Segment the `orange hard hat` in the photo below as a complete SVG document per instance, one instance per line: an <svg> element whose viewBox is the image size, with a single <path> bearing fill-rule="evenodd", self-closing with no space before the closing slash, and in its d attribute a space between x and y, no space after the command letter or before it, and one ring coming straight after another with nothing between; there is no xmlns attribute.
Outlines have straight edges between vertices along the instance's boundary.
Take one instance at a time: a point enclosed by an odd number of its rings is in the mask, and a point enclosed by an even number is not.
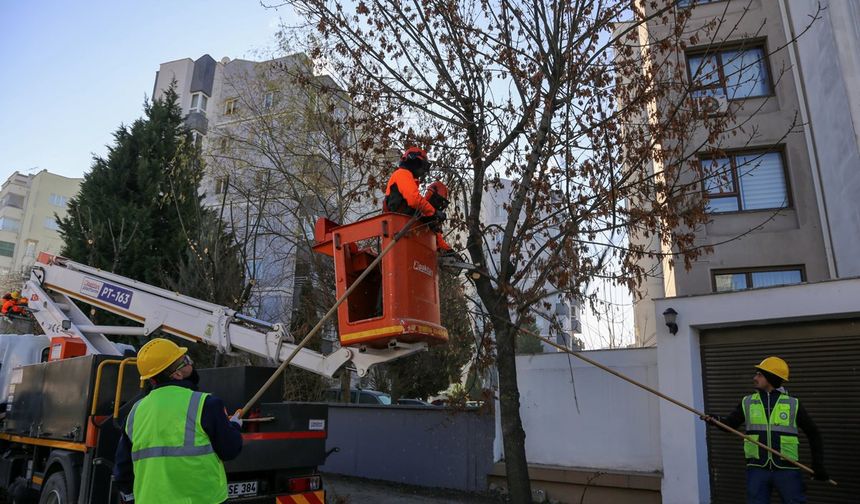
<svg viewBox="0 0 860 504"><path fill-rule="evenodd" d="M408 147L401 157L400 161L405 162L415 160L423 161L427 161L427 151L416 146Z"/></svg>

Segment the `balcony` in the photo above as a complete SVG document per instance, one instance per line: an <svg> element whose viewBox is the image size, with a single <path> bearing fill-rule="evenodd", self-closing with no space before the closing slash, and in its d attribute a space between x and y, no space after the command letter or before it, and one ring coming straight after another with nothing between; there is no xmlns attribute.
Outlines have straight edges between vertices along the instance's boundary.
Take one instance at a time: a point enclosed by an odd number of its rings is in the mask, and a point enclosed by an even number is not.
<svg viewBox="0 0 860 504"><path fill-rule="evenodd" d="M196 111L192 111L186 116L185 121L186 127L191 130L195 130L204 135L207 133L208 125L208 120L204 112Z"/></svg>

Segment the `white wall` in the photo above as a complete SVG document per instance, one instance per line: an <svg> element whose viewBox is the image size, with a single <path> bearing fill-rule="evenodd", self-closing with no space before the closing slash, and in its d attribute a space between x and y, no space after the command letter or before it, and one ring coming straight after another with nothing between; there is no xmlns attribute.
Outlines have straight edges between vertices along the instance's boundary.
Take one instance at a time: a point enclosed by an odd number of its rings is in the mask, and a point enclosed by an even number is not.
<svg viewBox="0 0 860 504"><path fill-rule="evenodd" d="M660 299L655 302L655 317L670 307L678 312L678 333L672 336L664 325L658 325L657 346L659 384L661 392L699 410L704 408L699 333L702 329L807 320L860 316L860 278L707 295ZM688 504L692 502L709 502L710 493L704 423L693 414L663 400L660 405L660 448L663 472L662 493L663 504Z"/></svg>
<svg viewBox="0 0 860 504"><path fill-rule="evenodd" d="M826 0L821 4L826 8L805 34L799 36L796 49L811 126L826 208L838 276L843 278L860 275L860 256L856 253L860 246L860 207L856 203L860 182L857 169L860 164L860 95L857 91L860 80L860 1ZM816 2L790 1L788 11L795 34L800 34L809 24L818 7Z"/></svg>
<svg viewBox="0 0 860 504"><path fill-rule="evenodd" d="M194 66L194 61L188 57L183 59L177 60L161 64L158 72L154 90L154 99L162 98L164 94L174 80L176 81L176 91L179 96L179 105L183 112L187 112L190 106L191 96L189 91L193 74Z"/></svg>
<svg viewBox="0 0 860 504"><path fill-rule="evenodd" d="M529 463L572 467L650 472L661 470L658 399L652 395L606 372L566 354L555 353L517 357L518 380L521 396L521 413L526 435L526 452ZM649 386L657 387L657 351L654 347L584 352L587 356Z"/></svg>

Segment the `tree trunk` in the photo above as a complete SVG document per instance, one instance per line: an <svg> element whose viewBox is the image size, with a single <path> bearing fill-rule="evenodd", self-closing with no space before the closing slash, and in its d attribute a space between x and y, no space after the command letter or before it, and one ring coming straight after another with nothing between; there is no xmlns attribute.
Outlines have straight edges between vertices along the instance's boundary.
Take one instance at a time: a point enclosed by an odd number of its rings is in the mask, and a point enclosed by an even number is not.
<svg viewBox="0 0 860 504"><path fill-rule="evenodd" d="M494 325L497 343L497 364L499 375L500 414L504 449L504 456L507 480L511 501L515 503L528 503L532 501L525 447L525 435L520 415L520 395L518 390L515 349L515 331L512 326L498 320Z"/></svg>
<svg viewBox="0 0 860 504"><path fill-rule="evenodd" d="M341 402L346 403L351 403L351 373L348 369L343 369L340 376L341 394Z"/></svg>
<svg viewBox="0 0 860 504"><path fill-rule="evenodd" d="M493 288L488 279L484 277L477 280L476 285L479 296L491 316L495 334L497 355L496 360L499 378L500 415L507 483L511 502L518 504L528 503L532 501L529 475L525 449L525 435L520 414L520 407L516 365L515 344L516 330L512 324L505 297Z"/></svg>

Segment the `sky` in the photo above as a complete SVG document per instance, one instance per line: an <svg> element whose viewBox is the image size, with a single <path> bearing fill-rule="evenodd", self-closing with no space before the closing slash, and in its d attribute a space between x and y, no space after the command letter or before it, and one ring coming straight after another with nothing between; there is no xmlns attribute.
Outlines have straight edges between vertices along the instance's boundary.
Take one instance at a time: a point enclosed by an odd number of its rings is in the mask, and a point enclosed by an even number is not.
<svg viewBox="0 0 860 504"><path fill-rule="evenodd" d="M184 58L196 59L207 53L217 60L225 56L252 58L260 51L270 51L276 44L275 34L281 17L290 22L291 13L285 9L266 9L258 1L234 0L60 1L0 0L0 62L0 180L4 180L15 171L30 173L43 169L69 177L81 177L90 167L93 155L105 155L113 133L122 124L129 124L143 114L143 100L152 93L155 75L161 63Z"/></svg>
<svg viewBox="0 0 860 504"><path fill-rule="evenodd" d="M196 59L206 53L218 60L225 56L232 58L265 59L276 45L276 35L281 19L291 25L297 20L288 9L267 9L256 0L149 0L145 1L95 0L85 2L0 0L0 57L2 61L0 85L0 182L16 171L31 174L42 169L69 177L81 177L90 168L93 155L105 156L115 130L122 124L129 124L143 114L143 101L151 95L156 72L161 63L184 58ZM621 344L628 344L632 333L629 300L616 288L607 288L606 300L612 302L620 312L608 320L587 309L583 309L583 339L589 349L607 346L610 334L624 335Z"/></svg>

